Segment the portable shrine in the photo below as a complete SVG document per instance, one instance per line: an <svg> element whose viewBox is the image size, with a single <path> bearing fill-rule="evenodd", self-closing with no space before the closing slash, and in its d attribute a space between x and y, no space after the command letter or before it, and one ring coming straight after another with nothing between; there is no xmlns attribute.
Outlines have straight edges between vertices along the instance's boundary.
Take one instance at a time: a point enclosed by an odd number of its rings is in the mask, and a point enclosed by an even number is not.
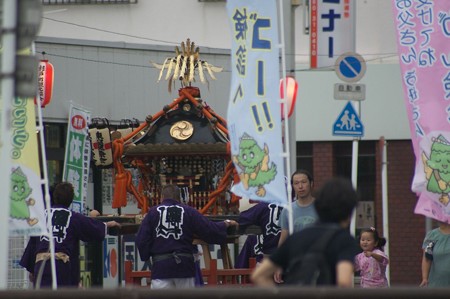
<svg viewBox="0 0 450 299"><path fill-rule="evenodd" d="M149 207L159 204L161 187L166 184L175 184L180 187L182 201L198 209L201 213L218 215L227 214L238 214L238 198L229 191L236 175L228 147L229 142L226 121L202 100L199 88L192 86L193 81L207 82L206 75L215 80L214 73L223 70L200 59L199 50L189 39L181 44L181 49L175 48L176 56L167 58L162 65L153 63L160 71L158 82L163 78L169 82L169 92L175 82L180 81L179 97L165 106L157 113L146 117L145 122L125 133L117 131L111 134L111 147L112 163L102 165L101 157L107 156L108 149L100 148L98 142L92 146L95 151L93 158L95 165L99 167L115 166L115 188L112 208L119 208L127 205L126 198L127 193L131 193L136 199L143 215ZM139 186L133 185L129 168L137 168L139 172ZM99 140L97 128L91 128L92 140Z"/></svg>

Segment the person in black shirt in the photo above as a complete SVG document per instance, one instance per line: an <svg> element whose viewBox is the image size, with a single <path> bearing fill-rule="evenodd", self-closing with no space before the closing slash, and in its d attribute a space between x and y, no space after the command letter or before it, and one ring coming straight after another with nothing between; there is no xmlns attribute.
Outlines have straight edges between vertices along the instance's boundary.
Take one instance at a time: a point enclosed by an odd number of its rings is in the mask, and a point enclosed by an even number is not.
<svg viewBox="0 0 450 299"><path fill-rule="evenodd" d="M357 203L357 194L354 189L350 180L343 178L333 178L325 183L323 187L320 191L314 203L316 209L319 217L319 223L318 223L293 234L287 238L285 242L268 258L263 260L262 264L256 268L251 277L254 283L259 286L274 286L273 274L281 269L285 272L289 266L289 262L300 255L304 255L309 247L322 236L324 232L334 227L338 227L339 231L333 236L325 250L325 254L330 270L332 278L332 284L341 287L353 287L353 274L354 270L353 265L355 255L359 252L356 240L350 233L348 229L351 219L352 213ZM317 284L322 284L319 277Z"/></svg>

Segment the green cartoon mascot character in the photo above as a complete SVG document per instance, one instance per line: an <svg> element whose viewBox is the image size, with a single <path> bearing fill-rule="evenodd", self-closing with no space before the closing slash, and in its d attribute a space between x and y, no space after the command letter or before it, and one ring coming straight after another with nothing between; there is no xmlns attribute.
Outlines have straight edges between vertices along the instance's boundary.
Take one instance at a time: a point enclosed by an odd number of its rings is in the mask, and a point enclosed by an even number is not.
<svg viewBox="0 0 450 299"><path fill-rule="evenodd" d="M269 168L269 149L267 145L264 145L264 149L261 148L252 137L245 133L240 139L238 155L233 155L233 161L242 171L239 175L241 183L243 184L244 189L248 190L251 187L258 187L256 194L261 197L264 197L266 193L264 186L274 179L277 173L276 169L276 165L272 162Z"/></svg>
<svg viewBox="0 0 450 299"><path fill-rule="evenodd" d="M32 226L39 222L37 218L31 218L29 207L35 205L35 200L32 198L27 199L33 191L29 185L27 177L19 167L15 168L11 174L10 197L10 217L21 220L26 220L29 226Z"/></svg>
<svg viewBox="0 0 450 299"><path fill-rule="evenodd" d="M422 160L427 181L427 190L433 193L440 194L439 201L445 206L447 206L449 202L450 184L450 144L441 134L436 138L432 138L433 142L431 148L430 156L428 159L423 151L422 154Z"/></svg>

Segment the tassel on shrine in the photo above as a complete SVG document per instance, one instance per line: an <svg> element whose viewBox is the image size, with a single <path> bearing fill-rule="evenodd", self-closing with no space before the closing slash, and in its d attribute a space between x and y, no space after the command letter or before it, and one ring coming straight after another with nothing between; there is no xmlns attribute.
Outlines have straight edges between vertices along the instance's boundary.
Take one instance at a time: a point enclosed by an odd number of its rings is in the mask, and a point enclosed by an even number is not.
<svg viewBox="0 0 450 299"><path fill-rule="evenodd" d="M118 173L120 174L116 174L115 181L115 187L113 200L112 204L112 208L119 208L123 206L124 201L126 206L126 194L127 178L126 173Z"/></svg>
<svg viewBox="0 0 450 299"><path fill-rule="evenodd" d="M127 176L123 166L120 160L123 153L123 145L124 143L123 138L113 140L114 166L116 170L115 183L115 187L112 205L112 208L119 208L123 206L123 202L127 203L126 202L127 184Z"/></svg>

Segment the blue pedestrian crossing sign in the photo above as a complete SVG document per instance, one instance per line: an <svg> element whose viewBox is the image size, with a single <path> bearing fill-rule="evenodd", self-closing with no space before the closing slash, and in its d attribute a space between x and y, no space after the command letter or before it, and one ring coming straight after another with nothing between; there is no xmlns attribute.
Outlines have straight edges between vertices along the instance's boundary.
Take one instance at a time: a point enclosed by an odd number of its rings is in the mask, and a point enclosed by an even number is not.
<svg viewBox="0 0 450 299"><path fill-rule="evenodd" d="M364 127L359 117L350 101L349 101L344 108L337 118L333 126L333 135L337 136L360 137L364 136Z"/></svg>

